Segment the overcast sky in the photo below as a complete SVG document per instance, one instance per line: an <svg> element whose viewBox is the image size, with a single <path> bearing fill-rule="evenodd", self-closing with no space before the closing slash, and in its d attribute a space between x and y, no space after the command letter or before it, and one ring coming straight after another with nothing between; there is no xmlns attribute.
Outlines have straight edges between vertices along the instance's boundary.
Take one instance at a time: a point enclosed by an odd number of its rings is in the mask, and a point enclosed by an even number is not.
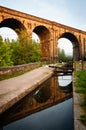
<svg viewBox="0 0 86 130"><path fill-rule="evenodd" d="M69 26L82 30L86 31L86 0L0 0L0 5L3 6L13 9L26 13L37 16L43 18L53 21Z"/></svg>
<svg viewBox="0 0 86 130"><path fill-rule="evenodd" d="M14 9L20 11L30 14L40 17L54 21L76 28L86 31L86 0L0 0L0 5L3 6Z"/></svg>

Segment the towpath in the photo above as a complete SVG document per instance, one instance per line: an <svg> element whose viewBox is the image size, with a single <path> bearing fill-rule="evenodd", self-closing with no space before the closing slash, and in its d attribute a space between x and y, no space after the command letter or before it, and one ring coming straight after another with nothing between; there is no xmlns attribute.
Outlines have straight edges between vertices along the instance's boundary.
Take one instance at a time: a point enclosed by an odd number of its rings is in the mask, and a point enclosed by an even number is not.
<svg viewBox="0 0 86 130"><path fill-rule="evenodd" d="M51 76L53 73L53 69L46 66L45 66L38 68L33 70L33 71L28 72L20 76L12 78L6 80L0 81L0 113L2 113L9 108L18 101L26 95L32 91L36 88L42 83L50 77L51 77Z"/></svg>

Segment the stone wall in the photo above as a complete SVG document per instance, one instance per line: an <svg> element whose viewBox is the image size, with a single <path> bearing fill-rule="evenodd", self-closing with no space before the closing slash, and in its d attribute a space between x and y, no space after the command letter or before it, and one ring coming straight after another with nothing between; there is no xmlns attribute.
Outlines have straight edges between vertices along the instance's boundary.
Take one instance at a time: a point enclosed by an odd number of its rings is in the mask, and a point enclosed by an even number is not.
<svg viewBox="0 0 86 130"><path fill-rule="evenodd" d="M35 62L37 63L32 63L21 65L11 66L5 67L1 67L0 70L0 78L2 78L6 76L10 76L15 74L22 73L27 71L31 71L30 70L38 67L42 64L39 62Z"/></svg>

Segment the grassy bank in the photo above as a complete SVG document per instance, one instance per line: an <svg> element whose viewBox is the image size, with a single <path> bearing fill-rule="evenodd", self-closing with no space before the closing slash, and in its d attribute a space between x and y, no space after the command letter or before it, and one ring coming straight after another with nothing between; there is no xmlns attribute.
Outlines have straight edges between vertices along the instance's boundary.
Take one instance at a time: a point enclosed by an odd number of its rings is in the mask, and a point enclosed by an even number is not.
<svg viewBox="0 0 86 130"><path fill-rule="evenodd" d="M82 95L83 99L81 103L81 106L83 110L83 114L80 115L80 119L86 126L86 70L84 71L79 71L75 72L76 82L75 80L76 92Z"/></svg>

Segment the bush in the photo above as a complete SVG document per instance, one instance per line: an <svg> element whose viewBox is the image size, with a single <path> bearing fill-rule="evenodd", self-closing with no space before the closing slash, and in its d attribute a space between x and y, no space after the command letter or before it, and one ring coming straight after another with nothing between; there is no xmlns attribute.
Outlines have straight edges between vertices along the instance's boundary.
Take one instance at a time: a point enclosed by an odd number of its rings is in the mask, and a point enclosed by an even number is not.
<svg viewBox="0 0 86 130"><path fill-rule="evenodd" d="M23 40L18 39L17 41L12 40L12 41L11 43L8 39L4 41L3 42L1 36L0 39L1 37L0 42L0 65L1 67L6 66L17 65L26 64L32 62L37 62L41 60L40 53L40 44L35 42L34 40L27 40L26 36L24 39L23 37Z"/></svg>

